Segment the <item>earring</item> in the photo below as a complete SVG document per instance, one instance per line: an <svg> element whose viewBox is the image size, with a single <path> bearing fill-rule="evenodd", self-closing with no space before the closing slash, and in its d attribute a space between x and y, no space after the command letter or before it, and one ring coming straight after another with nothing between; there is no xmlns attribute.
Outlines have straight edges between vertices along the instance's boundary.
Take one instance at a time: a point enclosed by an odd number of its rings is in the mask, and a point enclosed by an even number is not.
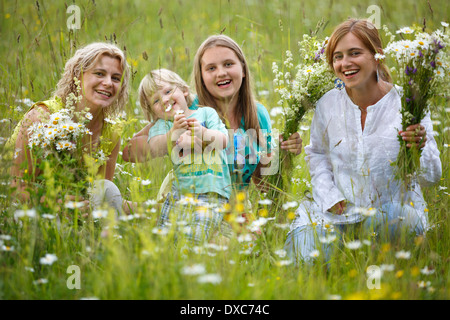
<svg viewBox="0 0 450 320"><path fill-rule="evenodd" d="M379 69L377 65L376 78L376 82L379 82Z"/></svg>
<svg viewBox="0 0 450 320"><path fill-rule="evenodd" d="M344 88L345 87L345 83L339 78L336 78L334 82L335 86L335 88L339 89L340 90Z"/></svg>

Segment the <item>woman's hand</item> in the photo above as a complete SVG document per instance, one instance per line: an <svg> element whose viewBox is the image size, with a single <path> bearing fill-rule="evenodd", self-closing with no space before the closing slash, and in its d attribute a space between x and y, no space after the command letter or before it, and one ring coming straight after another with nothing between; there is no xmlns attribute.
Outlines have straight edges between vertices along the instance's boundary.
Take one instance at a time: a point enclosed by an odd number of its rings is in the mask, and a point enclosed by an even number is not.
<svg viewBox="0 0 450 320"><path fill-rule="evenodd" d="M403 140L407 142L407 147L410 148L413 146L417 146L420 150L424 147L427 140L425 127L420 124L415 124L417 125L411 125L407 127L405 131L399 131L399 133Z"/></svg>
<svg viewBox="0 0 450 320"><path fill-rule="evenodd" d="M347 202L344 200L341 201L337 203L332 207L327 210L328 211L332 213L337 215L341 215L345 210L347 205Z"/></svg>
<svg viewBox="0 0 450 320"><path fill-rule="evenodd" d="M291 152L295 155L299 155L301 153L302 149L302 140L299 133L295 132L285 141L284 142L281 134L279 138L281 149L283 149Z"/></svg>

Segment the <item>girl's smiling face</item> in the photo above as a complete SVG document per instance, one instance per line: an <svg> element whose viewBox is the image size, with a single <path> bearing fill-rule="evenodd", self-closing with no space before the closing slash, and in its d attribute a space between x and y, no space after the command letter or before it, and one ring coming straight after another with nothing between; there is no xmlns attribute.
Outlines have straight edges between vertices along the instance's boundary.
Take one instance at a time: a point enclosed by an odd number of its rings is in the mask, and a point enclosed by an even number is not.
<svg viewBox="0 0 450 320"><path fill-rule="evenodd" d="M209 93L218 101L230 101L233 97L237 98L245 75L241 62L234 51L228 48L220 46L217 46L206 49L201 59L201 73L204 85Z"/></svg>
<svg viewBox="0 0 450 320"><path fill-rule="evenodd" d="M182 91L178 86L167 83L162 83L162 87L150 98L150 104L153 112L157 118L165 120L172 120L177 110L187 111L188 107L186 99L189 93L188 91Z"/></svg>
<svg viewBox="0 0 450 320"><path fill-rule="evenodd" d="M336 75L344 82L347 89L367 89L376 84L377 63L371 51L364 45L360 39L350 32L343 37L337 44L333 54L333 68Z"/></svg>
<svg viewBox="0 0 450 320"><path fill-rule="evenodd" d="M82 92L84 101L93 113L98 108L105 108L111 106L117 99L120 88L122 76L122 71L119 60L117 58L113 58L107 55L102 55L97 60L97 61L91 69L83 73L82 78L82 86L83 88Z"/></svg>

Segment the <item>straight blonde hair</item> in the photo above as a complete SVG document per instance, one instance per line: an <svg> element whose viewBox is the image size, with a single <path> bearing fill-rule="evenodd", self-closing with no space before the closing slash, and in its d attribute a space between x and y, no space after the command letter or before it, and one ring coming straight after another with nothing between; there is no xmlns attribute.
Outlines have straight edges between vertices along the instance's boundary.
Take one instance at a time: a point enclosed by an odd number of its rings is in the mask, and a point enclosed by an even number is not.
<svg viewBox="0 0 450 320"><path fill-rule="evenodd" d="M214 108L218 113L226 125L227 124L225 110L221 110L215 101L214 97L207 90L202 77L201 60L206 50L218 46L230 49L236 54L242 65L245 76L239 90L236 111L236 118L239 122L240 127L242 116L244 119L244 130L253 129L259 131L260 127L258 119L256 102L252 90L252 80L246 59L242 50L234 40L225 35L214 35L209 37L202 43L198 49L194 59L193 80L195 84L196 91L200 105L208 106Z"/></svg>
<svg viewBox="0 0 450 320"><path fill-rule="evenodd" d="M126 59L125 53L119 48L116 45L102 42L96 42L87 45L77 50L74 55L66 62L63 74L57 85L54 95L58 96L65 105L66 99L70 93L76 94L77 90L74 78L82 81L82 74L92 69L99 58L104 55L114 58L119 60L122 71L122 79L121 87L116 100L112 105L105 109L106 114L113 116L118 114L124 107L128 100L130 71Z"/></svg>

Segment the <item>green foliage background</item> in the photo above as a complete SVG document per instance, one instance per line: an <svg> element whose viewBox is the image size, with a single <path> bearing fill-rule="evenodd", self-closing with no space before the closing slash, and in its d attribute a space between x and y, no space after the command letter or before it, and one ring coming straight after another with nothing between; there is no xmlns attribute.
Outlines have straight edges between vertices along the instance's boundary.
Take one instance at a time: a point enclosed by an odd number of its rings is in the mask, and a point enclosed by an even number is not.
<svg viewBox="0 0 450 320"><path fill-rule="evenodd" d="M182 245L173 247L173 234L162 239L152 233L154 218L146 211L148 219L141 219L104 230L92 223L76 229L69 225L58 226L52 221L26 221L21 225L13 222L7 163L2 164L0 234L13 236L0 244L14 250L0 250L0 299L77 299L91 296L103 299L326 299L335 294L342 298L407 299L448 299L450 275L448 265L450 243L448 230L449 140L449 114L443 107L442 112L433 115L443 166L443 177L440 184L425 191L431 219L436 226L425 239L415 239L407 247L376 243L356 253L343 249L328 271L320 264L300 270L292 266L280 267L275 251L282 248L287 230L268 226L256 244L258 254L242 257L238 242L227 251L214 252L215 256L188 254ZM125 50L133 72L130 100L126 108L128 123L123 137L124 141L144 126L142 113L137 105L137 88L142 77L152 69L162 67L174 70L185 79L190 79L193 59L198 46L209 35L223 33L235 39L243 48L253 76L256 96L269 110L277 105L278 98L272 91L272 61L281 62L287 49L295 52L303 34L315 29L317 22L322 19L326 22L320 36L329 35L335 26L349 17L370 18L375 12L366 10L374 4L380 11L380 25L386 24L391 30L425 21L430 29L439 28L441 20L449 22L449 3L445 0L354 1L308 0L188 1L184 0L146 1L21 1L1 0L0 5L0 78L0 137L7 138L28 107L19 101L26 99L37 101L50 98L67 60L81 45L96 41L113 41ZM120 157L115 181L127 199L142 201L154 198L170 164L165 158L138 165L125 164ZM199 284L194 278L181 274L182 266L203 262L209 272L222 274L221 285ZM383 275L381 290L367 290L365 269L372 264L395 264L395 271ZM302 155L298 157L294 176L300 183L294 184L289 200L300 199L309 188L307 170ZM82 268L82 289L70 290L66 287L67 267L74 264ZM67 23L72 14L65 11L73 3L81 9L81 29L73 31L68 30ZM59 260L51 266L39 265L39 258L48 252L55 253ZM404 249L412 252L413 258L407 261L395 259L395 252ZM289 223L288 212L277 212L277 223ZM429 265L437 271L426 277L418 271ZM149 179L153 182L144 189L139 180ZM308 130L301 132L305 146L308 142ZM418 285L419 281L431 281L424 289ZM47 284L36 284L36 279L49 279ZM23 271L25 267L34 267L34 272ZM252 201L258 200L258 194L253 194ZM280 119L274 118L276 128Z"/></svg>

